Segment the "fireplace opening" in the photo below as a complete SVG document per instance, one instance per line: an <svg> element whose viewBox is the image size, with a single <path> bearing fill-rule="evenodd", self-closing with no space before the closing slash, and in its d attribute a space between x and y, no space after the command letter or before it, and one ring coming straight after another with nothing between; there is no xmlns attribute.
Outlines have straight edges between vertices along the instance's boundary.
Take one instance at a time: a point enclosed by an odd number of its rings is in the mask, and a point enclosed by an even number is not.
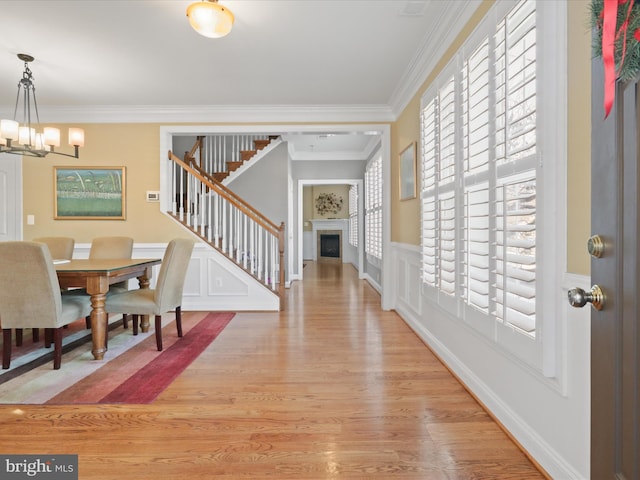
<svg viewBox="0 0 640 480"><path fill-rule="evenodd" d="M320 234L320 255L323 257L340 258L340 235L334 234Z"/></svg>
<svg viewBox="0 0 640 480"><path fill-rule="evenodd" d="M339 230L323 230L317 232L317 261L322 262L327 262L342 263L342 254L341 250L342 238L342 232Z"/></svg>

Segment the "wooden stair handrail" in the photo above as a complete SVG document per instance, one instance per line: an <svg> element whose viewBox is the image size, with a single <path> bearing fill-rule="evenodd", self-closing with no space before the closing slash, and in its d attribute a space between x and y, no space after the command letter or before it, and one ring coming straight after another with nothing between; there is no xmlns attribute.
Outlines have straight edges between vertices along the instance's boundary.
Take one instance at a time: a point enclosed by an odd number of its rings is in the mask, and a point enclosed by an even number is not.
<svg viewBox="0 0 640 480"><path fill-rule="evenodd" d="M221 196L235 205L246 215L251 218L272 234L277 237L281 228L284 229L283 223L279 227L240 197L221 183L207 174L201 173L199 168L195 169L176 156L172 151L169 151L169 159L179 165Z"/></svg>
<svg viewBox="0 0 640 480"><path fill-rule="evenodd" d="M200 149L200 157L202 157L202 136L196 136L196 141L193 146L190 152L187 153L188 157L194 159L195 152ZM200 158L200 161L202 161L202 158Z"/></svg>

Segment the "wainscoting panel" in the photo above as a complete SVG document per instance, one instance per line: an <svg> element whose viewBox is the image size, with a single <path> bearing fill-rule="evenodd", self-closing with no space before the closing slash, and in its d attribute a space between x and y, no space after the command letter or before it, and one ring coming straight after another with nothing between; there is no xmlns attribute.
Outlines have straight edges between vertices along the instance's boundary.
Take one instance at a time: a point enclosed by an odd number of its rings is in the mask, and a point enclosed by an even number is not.
<svg viewBox="0 0 640 480"><path fill-rule="evenodd" d="M420 316L421 312L421 295L420 267L421 257L420 248L415 246L403 245L393 244L396 259L395 263L397 271L397 278L389 285L396 285L396 293L397 297L396 308L399 312L403 311L407 314L413 316Z"/></svg>
<svg viewBox="0 0 640 480"><path fill-rule="evenodd" d="M207 245L203 243L196 241L185 283L182 308L185 311L279 311L278 297L251 276L239 268L224 256ZM162 258L166 248L166 244L134 244L133 258ZM76 244L74 251L74 258L88 258L90 248L90 244ZM150 284L153 289L159 271L159 266L155 266ZM130 280L129 288L138 288L136 280Z"/></svg>

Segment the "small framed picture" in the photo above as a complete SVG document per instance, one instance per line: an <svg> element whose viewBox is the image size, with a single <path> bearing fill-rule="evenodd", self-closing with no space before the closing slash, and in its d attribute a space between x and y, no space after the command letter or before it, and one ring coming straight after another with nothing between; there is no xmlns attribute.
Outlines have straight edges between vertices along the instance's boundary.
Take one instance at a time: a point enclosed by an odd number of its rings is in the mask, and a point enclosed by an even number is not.
<svg viewBox="0 0 640 480"><path fill-rule="evenodd" d="M125 220L126 216L125 212L126 188L125 167L54 167L54 220L89 220L93 219L102 220Z"/></svg>
<svg viewBox="0 0 640 480"><path fill-rule="evenodd" d="M400 200L408 200L416 197L416 164L417 160L416 155L416 142L412 142L399 154L399 192Z"/></svg>

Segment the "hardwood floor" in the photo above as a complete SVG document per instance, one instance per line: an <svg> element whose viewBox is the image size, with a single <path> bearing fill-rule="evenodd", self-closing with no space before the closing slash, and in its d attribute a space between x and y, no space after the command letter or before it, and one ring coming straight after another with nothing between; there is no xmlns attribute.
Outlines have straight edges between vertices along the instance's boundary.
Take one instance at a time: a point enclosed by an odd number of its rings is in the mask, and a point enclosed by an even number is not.
<svg viewBox="0 0 640 480"><path fill-rule="evenodd" d="M304 270L304 282L295 282L287 292L286 312L238 313L217 339L152 405L0 406L0 452L16 454L79 454L79 479L296 479L530 479L545 478L395 313L380 310L380 297L369 284L358 279L352 265L310 264ZM187 312L183 315L204 315L200 312Z"/></svg>

